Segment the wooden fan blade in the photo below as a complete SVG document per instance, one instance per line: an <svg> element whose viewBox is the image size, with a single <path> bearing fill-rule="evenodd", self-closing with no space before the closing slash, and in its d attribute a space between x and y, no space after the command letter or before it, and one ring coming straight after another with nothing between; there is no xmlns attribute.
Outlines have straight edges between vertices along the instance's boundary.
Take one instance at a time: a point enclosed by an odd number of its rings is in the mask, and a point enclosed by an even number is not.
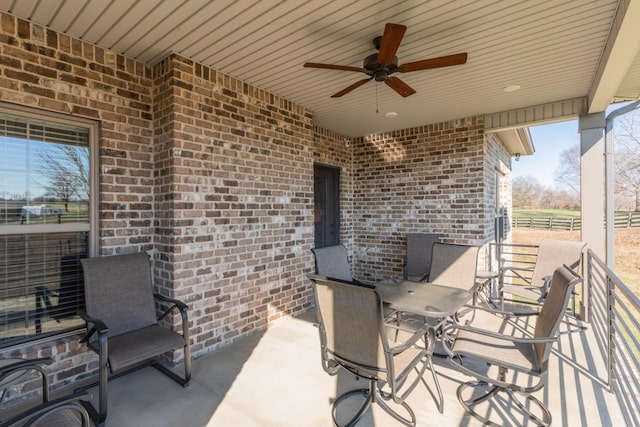
<svg viewBox="0 0 640 427"><path fill-rule="evenodd" d="M363 79L334 94L330 97L340 97L344 95L361 86L371 80L373 78L366 78L368 79Z"/></svg>
<svg viewBox="0 0 640 427"><path fill-rule="evenodd" d="M365 72L364 69L356 67L330 64L316 63L308 62L304 64L304 67L314 68L327 69L346 71Z"/></svg>
<svg viewBox="0 0 640 427"><path fill-rule="evenodd" d="M380 43L380 47L377 62L380 64L384 64L388 65L392 63L407 27L399 24L387 23Z"/></svg>
<svg viewBox="0 0 640 427"><path fill-rule="evenodd" d="M385 82L385 83L403 97L407 97L417 92L400 79L396 77L389 77Z"/></svg>
<svg viewBox="0 0 640 427"><path fill-rule="evenodd" d="M455 65L460 65L466 63L467 57L467 53L461 53L452 55L439 57L407 63L399 66L398 71L402 73L437 68Z"/></svg>

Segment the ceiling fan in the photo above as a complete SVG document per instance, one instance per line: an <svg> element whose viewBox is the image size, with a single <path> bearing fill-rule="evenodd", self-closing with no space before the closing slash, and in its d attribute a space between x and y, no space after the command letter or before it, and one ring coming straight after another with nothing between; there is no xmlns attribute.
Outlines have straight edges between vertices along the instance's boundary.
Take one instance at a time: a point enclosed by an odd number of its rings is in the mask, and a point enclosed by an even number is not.
<svg viewBox="0 0 640 427"><path fill-rule="evenodd" d="M407 97L417 92L399 78L390 75L397 72L403 73L463 64L467 61L467 53L462 53L417 61L398 65L398 59L395 55L403 37L407 27L399 24L387 23L383 35L374 38L373 43L378 52L368 56L364 59L362 68L347 66L307 62L303 67L339 70L344 71L361 72L366 74L370 77L358 81L331 96L340 97L350 92L371 80L382 81L403 97Z"/></svg>

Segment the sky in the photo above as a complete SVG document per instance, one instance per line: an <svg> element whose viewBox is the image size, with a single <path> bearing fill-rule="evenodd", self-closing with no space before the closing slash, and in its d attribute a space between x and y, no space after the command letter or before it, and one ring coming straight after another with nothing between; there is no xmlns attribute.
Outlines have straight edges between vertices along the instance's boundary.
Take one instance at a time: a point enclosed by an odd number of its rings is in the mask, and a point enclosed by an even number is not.
<svg viewBox="0 0 640 427"><path fill-rule="evenodd" d="M570 121L530 127L531 134L535 150L533 155L525 156L521 156L519 160L512 162L512 177L531 176L537 179L543 186L554 186L554 172L558 169L561 153L580 142L580 136L578 132L578 120Z"/></svg>
<svg viewBox="0 0 640 427"><path fill-rule="evenodd" d="M535 150L534 154L529 156L521 156L519 160L512 162L512 177L531 176L537 179L539 183L545 186L555 186L554 181L554 172L558 169L560 161L560 156L562 152L580 143L580 136L578 132L578 119L574 120L530 127L531 134ZM629 102L623 102L621 103L611 104L606 111L607 116L613 111L629 104Z"/></svg>

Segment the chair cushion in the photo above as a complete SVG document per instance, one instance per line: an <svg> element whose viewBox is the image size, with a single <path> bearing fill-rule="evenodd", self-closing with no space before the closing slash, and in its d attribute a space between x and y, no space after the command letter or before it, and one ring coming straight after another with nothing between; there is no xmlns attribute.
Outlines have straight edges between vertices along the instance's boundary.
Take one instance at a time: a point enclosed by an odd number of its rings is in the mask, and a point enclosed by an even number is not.
<svg viewBox="0 0 640 427"><path fill-rule="evenodd" d="M109 337L108 341L109 365L112 373L114 374L131 366L151 359L156 356L169 351L184 347L185 343L184 337L180 334L165 328L156 325L152 325L141 329L118 335Z"/></svg>
<svg viewBox="0 0 640 427"><path fill-rule="evenodd" d="M467 331L459 331L452 349L455 354L465 356L476 357L491 364L529 373L537 373L541 372L541 368L539 364L532 344L528 343L517 343Z"/></svg>

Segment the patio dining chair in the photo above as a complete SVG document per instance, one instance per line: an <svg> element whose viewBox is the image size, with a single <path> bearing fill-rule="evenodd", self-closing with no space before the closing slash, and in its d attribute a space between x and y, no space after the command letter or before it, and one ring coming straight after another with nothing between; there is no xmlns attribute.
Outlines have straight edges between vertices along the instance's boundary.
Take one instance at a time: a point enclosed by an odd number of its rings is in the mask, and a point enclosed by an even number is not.
<svg viewBox="0 0 640 427"><path fill-rule="evenodd" d="M474 289L477 269L477 261L479 248L476 246L472 246L442 243L437 243L433 244L430 270L429 275L429 282L469 290Z"/></svg>
<svg viewBox="0 0 640 427"><path fill-rule="evenodd" d="M186 304L153 292L150 264L147 255L143 253L130 254L83 259L82 263L84 274L86 312L80 312L81 317L86 321L88 332L81 342L86 342L88 347L99 355L99 404L98 413L91 405L87 408L97 425L103 424L107 416L109 372L114 378L149 363L186 388L189 383L191 374L191 363L189 341L189 326ZM158 357L163 354L183 348L184 377L179 376L158 362ZM162 326L159 322L175 310L180 314L182 321L182 334ZM160 315L156 315L156 302L165 309Z"/></svg>
<svg viewBox="0 0 640 427"><path fill-rule="evenodd" d="M475 293L477 289L476 282L477 263L479 247L464 245L444 243L437 242L433 244L432 253L431 264L429 276L429 282L458 288L474 292L473 301L475 302L476 297ZM454 332L450 326L451 320L444 321L438 331L438 342L445 340L451 342L454 338ZM465 318L467 323L472 323L475 313L467 308L464 308L454 315L455 319ZM444 354L440 344L436 344L434 353L440 355ZM433 319L428 320L433 322Z"/></svg>
<svg viewBox="0 0 640 427"><path fill-rule="evenodd" d="M405 400L422 378L428 363L426 350L422 341L427 330L426 325L401 342L391 340L390 326L384 322L383 305L380 296L373 286L340 281L313 275L314 291L321 346L321 357L323 369L330 375L335 375L344 370L358 377L368 380L368 388L359 389L348 391L336 398L333 404L332 414L334 425L340 425L338 420L340 408L349 408L349 405L340 406L348 399L352 400L359 396L363 401L360 407L345 425L354 426L367 412L373 404L377 404L397 421L408 426L415 426L416 422L415 414ZM392 407L391 402L395 403L398 408Z"/></svg>
<svg viewBox="0 0 640 427"><path fill-rule="evenodd" d="M540 243L534 268L524 268L520 266L507 266L500 269L499 286L500 310L519 312L519 307L523 308L526 314L526 308L539 308L549 291L552 276L556 268L566 265L575 270L578 268L586 243L580 242L551 239L545 239ZM523 283L505 283L505 276L512 276L512 280ZM511 307L505 309L505 301L515 304ZM530 273L532 278L527 278Z"/></svg>
<svg viewBox="0 0 640 427"><path fill-rule="evenodd" d="M479 413L476 405L487 402L499 392L506 392L516 407L530 420L541 426L548 426L551 422L551 414L546 406L532 394L545 386L547 382L550 352L553 344L558 338L558 330L573 289L583 279L567 266L560 266L553 274L549 294L537 316L533 336L523 336L516 334L506 334L497 332L509 330L510 319L495 315L494 327L489 330L457 324L457 335L452 347L445 343L448 360L454 367L463 373L477 378L479 382L466 382L457 388L457 398L466 411L487 425L504 425L504 419L502 423L494 423ZM527 405L519 400L515 393L523 394L528 402L538 408L535 415L531 405ZM466 388L474 390L470 398L464 396ZM496 404L501 407L505 407L504 401ZM495 412L488 408L487 413ZM495 369L486 369L492 365ZM513 405L507 408L514 409Z"/></svg>
<svg viewBox="0 0 640 427"><path fill-rule="evenodd" d="M434 243L439 242L441 235L434 233L407 233L406 238L406 253L404 269L404 279L414 281L428 281L432 257L432 250Z"/></svg>
<svg viewBox="0 0 640 427"><path fill-rule="evenodd" d="M347 251L343 244L311 249L314 256L316 269L316 273L320 276L351 282L354 281L349 263Z"/></svg>
<svg viewBox="0 0 640 427"><path fill-rule="evenodd" d="M91 398L90 393L75 393L52 400L49 397L49 385L45 365L52 363L52 358L40 358L36 359L0 359L0 388L3 388L3 398L6 386L35 371L41 379L41 389L42 403L32 406L25 410L17 412L7 419L0 419L0 427L21 427L25 426L36 427L88 427L90 423L89 415L81 403Z"/></svg>
<svg viewBox="0 0 640 427"><path fill-rule="evenodd" d="M476 280L477 260L479 248L475 246L470 246L437 242L432 245L429 277L428 282L449 286L476 292ZM405 328L411 328L410 324L420 324L421 320L414 314L393 312L387 314L387 319ZM438 332L438 337L450 340L448 322L445 322ZM468 310L463 309L456 316L464 315ZM433 323L441 323L432 319L427 320ZM438 348L435 353L442 354Z"/></svg>

